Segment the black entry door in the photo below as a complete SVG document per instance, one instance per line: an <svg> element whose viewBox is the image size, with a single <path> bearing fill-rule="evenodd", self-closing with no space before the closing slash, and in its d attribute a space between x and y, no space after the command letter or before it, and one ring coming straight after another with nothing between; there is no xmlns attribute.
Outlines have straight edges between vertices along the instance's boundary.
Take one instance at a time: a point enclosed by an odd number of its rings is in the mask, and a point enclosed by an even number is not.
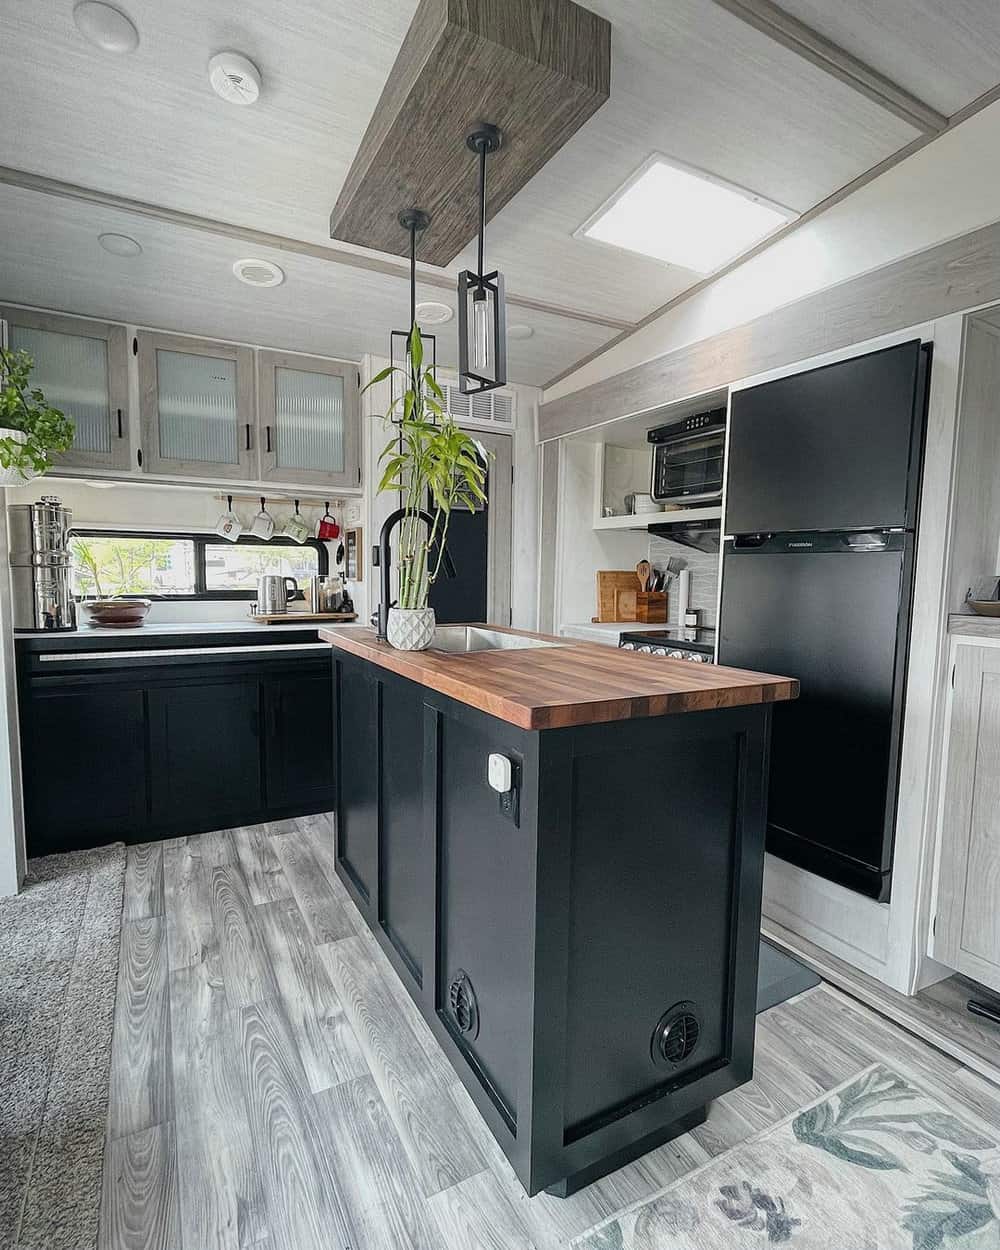
<svg viewBox="0 0 1000 1250"><path fill-rule="evenodd" d="M452 512L448 530L447 545L455 566L456 576L450 579L442 573L431 588L429 602L439 623L485 622L488 618L488 539L489 507L487 502L472 512L462 508ZM488 499L490 483L488 473L485 489Z"/></svg>

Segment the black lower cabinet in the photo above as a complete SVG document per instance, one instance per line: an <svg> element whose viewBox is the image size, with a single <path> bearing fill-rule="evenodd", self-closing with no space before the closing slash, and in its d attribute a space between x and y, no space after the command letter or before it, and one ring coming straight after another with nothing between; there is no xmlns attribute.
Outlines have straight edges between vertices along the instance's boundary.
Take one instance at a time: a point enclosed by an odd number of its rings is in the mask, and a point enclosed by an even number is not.
<svg viewBox="0 0 1000 1250"><path fill-rule="evenodd" d="M263 809L260 719L260 679L245 677L209 680L183 685L154 687L148 691L150 752L149 761L151 813L154 819L168 817L171 824L185 828L198 827L207 812L224 827L246 812Z"/></svg>
<svg viewBox="0 0 1000 1250"><path fill-rule="evenodd" d="M265 740L265 798L267 807L280 808L301 804L331 806L334 795L333 776L333 690L329 660L318 664L311 662L297 669L265 677L263 683L263 725Z"/></svg>
<svg viewBox="0 0 1000 1250"><path fill-rule="evenodd" d="M99 845L114 840L139 842L331 810L335 800L333 688L329 652L283 652L277 647L273 654L225 652L215 661L180 655L118 658L113 651L68 654L25 651L19 655L19 694L27 845L29 856Z"/></svg>
<svg viewBox="0 0 1000 1250"><path fill-rule="evenodd" d="M528 1192L570 1193L703 1120L707 1103L752 1077L765 804L764 775L771 714L764 705L529 733L350 655L334 651L339 788L337 870ZM515 770L514 802L504 803L486 780L490 752L506 754Z"/></svg>
<svg viewBox="0 0 1000 1250"><path fill-rule="evenodd" d="M147 801L146 693L140 688L90 688L48 689L21 704L21 749L29 855L37 855L65 851L126 839L145 824Z"/></svg>

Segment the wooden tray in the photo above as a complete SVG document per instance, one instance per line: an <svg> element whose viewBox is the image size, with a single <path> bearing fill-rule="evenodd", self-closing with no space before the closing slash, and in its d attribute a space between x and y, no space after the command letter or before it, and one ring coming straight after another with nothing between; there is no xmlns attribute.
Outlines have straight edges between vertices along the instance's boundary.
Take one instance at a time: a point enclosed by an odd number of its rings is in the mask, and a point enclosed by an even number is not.
<svg viewBox="0 0 1000 1250"><path fill-rule="evenodd" d="M263 624L283 624L331 621L349 622L357 619L357 613L314 613L293 611L279 614L255 614L250 617L252 621Z"/></svg>

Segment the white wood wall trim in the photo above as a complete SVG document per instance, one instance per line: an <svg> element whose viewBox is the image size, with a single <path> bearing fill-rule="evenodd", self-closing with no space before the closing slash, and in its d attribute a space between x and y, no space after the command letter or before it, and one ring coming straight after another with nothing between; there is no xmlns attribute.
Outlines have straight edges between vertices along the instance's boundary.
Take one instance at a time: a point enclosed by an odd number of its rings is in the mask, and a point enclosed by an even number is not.
<svg viewBox="0 0 1000 1250"><path fill-rule="evenodd" d="M0 166L0 183L63 199L74 200L123 211L169 224L337 264L397 278L402 282L409 282L409 266L382 259L379 255L362 251L354 252L218 220L4 166ZM523 308L630 333L637 323L611 317L606 317L508 292L505 297L508 306ZM439 269L418 265L420 284L454 292L455 278Z"/></svg>
<svg viewBox="0 0 1000 1250"><path fill-rule="evenodd" d="M902 120L922 131L937 133L946 127L948 118L841 47L768 0L714 0L718 5L881 106Z"/></svg>
<svg viewBox="0 0 1000 1250"><path fill-rule="evenodd" d="M918 323L1000 301L1000 223L996 223L797 301L716 336L692 344L539 406L539 438L544 441L591 428L613 419L657 408L677 397L713 390L746 376L792 364L815 355L888 334Z"/></svg>

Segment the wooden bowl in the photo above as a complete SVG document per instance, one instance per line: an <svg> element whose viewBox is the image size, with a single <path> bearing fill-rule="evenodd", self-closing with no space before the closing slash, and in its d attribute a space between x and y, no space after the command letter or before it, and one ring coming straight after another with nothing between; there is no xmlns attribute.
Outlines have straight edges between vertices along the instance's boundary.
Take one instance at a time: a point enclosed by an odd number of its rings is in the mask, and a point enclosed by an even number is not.
<svg viewBox="0 0 1000 1250"><path fill-rule="evenodd" d="M978 615L993 617L1000 617L1000 600L988 600L984 601L968 600L968 604Z"/></svg>
<svg viewBox="0 0 1000 1250"><path fill-rule="evenodd" d="M134 628L142 626L152 604L152 600L144 599L87 600L80 605L89 617L90 626L99 627Z"/></svg>

